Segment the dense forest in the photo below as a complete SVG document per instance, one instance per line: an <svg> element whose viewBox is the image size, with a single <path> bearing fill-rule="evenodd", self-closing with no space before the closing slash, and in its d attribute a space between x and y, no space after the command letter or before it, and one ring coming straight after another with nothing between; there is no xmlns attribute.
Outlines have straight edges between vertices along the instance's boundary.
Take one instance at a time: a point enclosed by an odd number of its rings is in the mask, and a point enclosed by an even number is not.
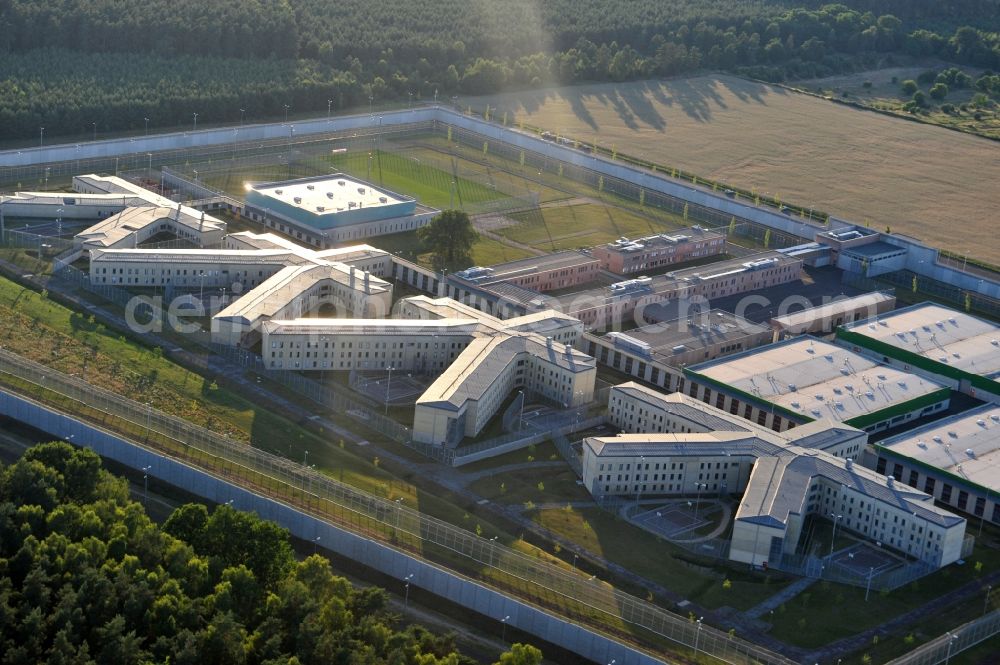
<svg viewBox="0 0 1000 665"><path fill-rule="evenodd" d="M315 555L296 562L286 529L223 505L209 512L204 505L190 504L177 509L161 528L150 521L141 505L130 500L126 482L102 469L100 458L94 452L58 442L31 447L16 463L0 470L0 664L11 665L46 663L65 665L167 663L174 665L284 665L316 663L419 665L462 665L476 662L458 653L453 635L438 636L417 625L403 626L389 608L386 591L373 587L359 589L333 573L326 559ZM512 665L538 665L542 654L532 646L516 645L500 659Z"/></svg>
<svg viewBox="0 0 1000 665"><path fill-rule="evenodd" d="M417 99L587 81L619 81L717 68L775 81L826 75L884 64L901 55L928 56L986 69L1000 69L1000 35L995 31L1000 0L947 0L939 3L904 0L845 0L837 5L805 0L631 0L610 4L602 0L390 0L378 3L356 0L199 0L0 0L0 137L30 138L46 126L48 135L89 133L95 122L101 132L143 128L148 117L152 126L182 126L197 112L202 123L274 118L287 106L299 113L399 100Z"/></svg>

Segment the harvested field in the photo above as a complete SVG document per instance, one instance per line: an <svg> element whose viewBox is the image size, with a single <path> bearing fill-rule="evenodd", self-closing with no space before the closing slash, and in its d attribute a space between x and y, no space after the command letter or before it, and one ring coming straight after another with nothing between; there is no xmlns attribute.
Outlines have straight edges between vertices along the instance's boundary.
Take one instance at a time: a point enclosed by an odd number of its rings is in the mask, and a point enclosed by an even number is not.
<svg viewBox="0 0 1000 665"><path fill-rule="evenodd" d="M581 86L506 94L469 101L475 107L491 104L535 126L590 143L596 138L604 146L745 188L779 195L781 199L826 211L839 217L908 234L932 245L1000 264L1000 245L993 234L993 217L1000 204L1000 143L928 125L850 108L786 89L727 76L684 79Z"/></svg>

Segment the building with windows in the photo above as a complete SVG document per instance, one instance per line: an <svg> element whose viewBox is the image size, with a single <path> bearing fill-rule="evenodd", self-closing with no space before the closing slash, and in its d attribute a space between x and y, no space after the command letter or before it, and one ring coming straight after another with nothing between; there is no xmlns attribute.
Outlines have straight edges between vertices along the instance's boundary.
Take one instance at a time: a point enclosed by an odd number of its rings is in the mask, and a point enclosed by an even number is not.
<svg viewBox="0 0 1000 665"><path fill-rule="evenodd" d="M272 318L296 319L312 312L325 312L327 316L384 317L390 312L392 304L392 285L377 275L391 273L391 257L388 253L366 245L316 251L299 246L293 242L272 234L239 233L224 238L220 249L91 249L89 275L91 283L138 288L162 289L166 293L188 292L203 297L206 292L220 292L221 309L212 318L212 338L214 342L229 345L253 346L259 339L261 323Z"/></svg>
<svg viewBox="0 0 1000 665"><path fill-rule="evenodd" d="M985 404L971 410L936 421L874 444L871 462L877 473L891 475L897 481L930 494L939 502L974 517L1000 524L1000 405Z"/></svg>
<svg viewBox="0 0 1000 665"><path fill-rule="evenodd" d="M340 242L361 240L368 237L414 230L427 224L439 211L421 206L413 199L341 173L275 182L248 184L245 199L246 207L245 216L312 246L327 247Z"/></svg>
<svg viewBox="0 0 1000 665"><path fill-rule="evenodd" d="M430 373L438 376L416 402L413 429L414 440L440 445L456 446L464 437L478 435L515 389L567 409L592 401L596 376L596 364L593 358L572 348L583 327L578 321L557 312L543 312L503 321L451 299L420 296L398 301L392 319L334 319L312 318L285 320L273 318L263 324L262 356L268 369L325 371L376 370Z"/></svg>
<svg viewBox="0 0 1000 665"><path fill-rule="evenodd" d="M665 267L695 259L726 253L726 238L724 234L707 230L697 225L677 232L657 234L632 240L623 237L611 243L595 247L591 250L594 258L600 262L600 269L623 275L640 274L644 272L661 271Z"/></svg>
<svg viewBox="0 0 1000 665"><path fill-rule="evenodd" d="M931 496L852 462L865 448L867 433L826 418L788 431L775 432L681 394L665 395L631 382L612 388L609 400L609 421L625 432L616 436L586 438L583 445L583 484L596 498L625 497L638 501L652 497L742 495L734 520L730 559L757 565L797 552L806 517L837 515L840 527L897 552L939 568L961 558L966 521L935 505Z"/></svg>
<svg viewBox="0 0 1000 665"><path fill-rule="evenodd" d="M697 298L711 299L729 296L767 288L799 280L801 276L802 261L778 252L769 251L746 257L721 261L707 265L679 270L651 277L639 277L601 287L560 296L560 309L581 320L588 329L617 329L621 323L635 317L646 306L677 300Z"/></svg>
<svg viewBox="0 0 1000 665"><path fill-rule="evenodd" d="M925 302L864 320L843 325L837 332L837 342L852 350L871 355L890 365L927 376L954 389L982 400L1000 402L1000 326L965 313L933 303Z"/></svg>
<svg viewBox="0 0 1000 665"><path fill-rule="evenodd" d="M644 326L624 332L611 332L602 336L588 332L584 334L578 348L595 357L599 363L670 391L683 390L683 367L747 350L769 343L773 334L767 326L753 323L731 313L716 309L702 311L683 318Z"/></svg>
<svg viewBox="0 0 1000 665"><path fill-rule="evenodd" d="M872 432L887 429L948 408L951 390L945 385L930 378L877 362L867 356L814 337L802 336L789 339L718 360L687 367L684 371L688 379L688 394L712 405L778 431L826 418Z"/></svg>
<svg viewBox="0 0 1000 665"><path fill-rule="evenodd" d="M773 341L779 341L787 337L806 334L810 335L825 336L834 333L839 326L881 315L892 311L896 302L895 296L887 292L871 292L852 297L838 297L829 302L819 306L804 309L772 318L769 323L773 331Z"/></svg>
<svg viewBox="0 0 1000 665"><path fill-rule="evenodd" d="M76 234L74 238L74 245L85 250L123 248L134 248L160 234L167 234L189 242L193 245L201 247L215 247L220 245L226 233L226 224L204 212L185 207L178 203L171 206L159 206L129 207Z"/></svg>

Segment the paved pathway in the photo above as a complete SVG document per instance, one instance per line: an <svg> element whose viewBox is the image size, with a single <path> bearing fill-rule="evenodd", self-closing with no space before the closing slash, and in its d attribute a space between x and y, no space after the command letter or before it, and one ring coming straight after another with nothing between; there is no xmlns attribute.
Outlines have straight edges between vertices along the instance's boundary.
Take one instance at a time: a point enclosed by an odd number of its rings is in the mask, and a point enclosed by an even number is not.
<svg viewBox="0 0 1000 665"><path fill-rule="evenodd" d="M814 584L818 580L815 578L805 577L799 579L765 600L756 606L744 612L742 616L753 619L758 619L767 613L792 599Z"/></svg>

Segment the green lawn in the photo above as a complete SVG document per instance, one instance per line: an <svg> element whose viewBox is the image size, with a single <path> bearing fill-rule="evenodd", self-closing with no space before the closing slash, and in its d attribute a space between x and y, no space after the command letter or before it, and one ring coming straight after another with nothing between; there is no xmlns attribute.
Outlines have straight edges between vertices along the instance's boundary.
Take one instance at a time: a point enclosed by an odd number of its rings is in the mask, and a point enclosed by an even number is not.
<svg viewBox="0 0 1000 665"><path fill-rule="evenodd" d="M367 242L374 246L427 267L431 267L431 253L424 248L415 231L368 238ZM487 266L528 257L532 255L524 250L506 245L500 242L481 235L479 239L472 248L472 258L475 265Z"/></svg>
<svg viewBox="0 0 1000 665"><path fill-rule="evenodd" d="M807 648L816 647L878 625L893 617L917 607L1000 566L1000 551L979 543L973 553L962 566L953 564L916 582L889 593L872 592L865 602L865 589L822 583L812 589L813 593L801 595L789 603L784 611L775 612L772 634L782 640ZM951 625L943 620L932 623L929 637L935 636ZM976 561L982 562L982 572L976 572ZM844 612L843 607L851 607L851 612ZM982 600L978 604L981 612Z"/></svg>
<svg viewBox="0 0 1000 665"><path fill-rule="evenodd" d="M428 164L417 157L411 157L406 154L378 150L374 151L352 149L326 158L330 166L351 175L413 197L423 204L438 208L460 208L467 205L503 199L509 196L498 183L486 184L461 177L455 177L451 171Z"/></svg>
<svg viewBox="0 0 1000 665"><path fill-rule="evenodd" d="M531 500L534 504L549 503L560 503L574 501L592 501L590 494L581 486L576 484L578 478L568 465L564 464L560 467L546 466L495 474L475 481L470 488L484 497L500 503L521 504Z"/></svg>
<svg viewBox="0 0 1000 665"><path fill-rule="evenodd" d="M661 540L652 534L628 523L598 508L568 510L562 509L536 511L532 518L541 525L574 541L588 550L681 594L693 601L708 607L730 606L740 610L748 609L780 590L787 582L776 577L758 575L724 566L701 565L690 562L696 558ZM724 583L727 578L732 586L726 588Z"/></svg>
<svg viewBox="0 0 1000 665"><path fill-rule="evenodd" d="M666 226L618 207L602 204L584 203L572 205L544 208L510 215L518 224L498 231L502 236L546 250L559 250L593 246L614 240L622 236L637 237L669 230Z"/></svg>

